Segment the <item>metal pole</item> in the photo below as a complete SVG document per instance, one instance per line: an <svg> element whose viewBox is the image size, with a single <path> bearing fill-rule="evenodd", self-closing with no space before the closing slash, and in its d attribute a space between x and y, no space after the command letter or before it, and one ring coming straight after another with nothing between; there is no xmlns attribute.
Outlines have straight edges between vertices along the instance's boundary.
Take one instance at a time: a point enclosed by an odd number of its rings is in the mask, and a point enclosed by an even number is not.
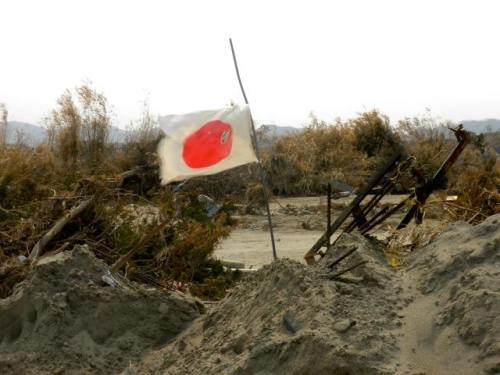
<svg viewBox="0 0 500 375"><path fill-rule="evenodd" d="M264 171L261 163L260 152L257 140L254 122L253 123L253 118L251 115L251 120L252 136L254 143L256 155L258 161L261 181L263 188L266 207L267 217L271 239L273 255L274 260L277 260L277 255L274 237L274 233L273 229L271 216L269 202L269 194ZM248 101L241 79L238 67L236 56L233 45L231 37L229 40L236 74L245 103L248 105Z"/></svg>
<svg viewBox="0 0 500 375"><path fill-rule="evenodd" d="M332 190L331 183L328 183L327 190L327 252L330 248L331 244L331 229L330 231L331 223L331 202Z"/></svg>

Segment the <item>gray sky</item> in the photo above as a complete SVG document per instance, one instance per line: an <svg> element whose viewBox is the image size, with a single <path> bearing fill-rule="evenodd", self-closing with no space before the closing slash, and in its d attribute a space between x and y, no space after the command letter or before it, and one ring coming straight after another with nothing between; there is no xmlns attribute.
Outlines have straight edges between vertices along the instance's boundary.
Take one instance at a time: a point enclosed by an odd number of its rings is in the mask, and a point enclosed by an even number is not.
<svg viewBox="0 0 500 375"><path fill-rule="evenodd" d="M153 114L178 113L220 107L232 101L242 102L232 63L228 42L230 36L234 40L241 71L254 116L258 122L297 126L306 123L310 112L326 120L351 117L364 110L377 108L394 119L421 114L429 107L433 115L452 120L500 118L500 28L499 24L500 2L476 0L316 1L205 1L181 1L1 0L0 5L0 100L8 106L11 120L38 122L55 106L55 101L66 88L71 88L88 79L107 96L115 114L115 124L121 126L139 116L143 99L149 97Z"/></svg>

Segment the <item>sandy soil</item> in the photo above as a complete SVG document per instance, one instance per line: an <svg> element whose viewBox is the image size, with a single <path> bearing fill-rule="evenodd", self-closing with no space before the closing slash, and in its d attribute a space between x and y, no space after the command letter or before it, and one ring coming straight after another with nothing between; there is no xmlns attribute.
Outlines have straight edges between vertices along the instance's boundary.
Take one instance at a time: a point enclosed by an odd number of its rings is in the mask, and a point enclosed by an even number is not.
<svg viewBox="0 0 500 375"><path fill-rule="evenodd" d="M117 279L111 283L107 266L93 256L86 246L77 246L73 250L43 257L29 274L26 280L16 285L14 294L0 301L0 375L97 374L118 374L133 361L137 361L148 351L162 346L190 325L200 314L199 306L193 298L176 292L168 293L130 283L121 284Z"/></svg>
<svg viewBox="0 0 500 375"><path fill-rule="evenodd" d="M477 351L470 348L458 338L457 334L450 326L438 331L433 320L438 316L440 299L439 295L423 295L417 290L418 280L410 273L403 272L401 276L403 293L411 298L412 302L403 309L401 314L404 318L404 326L401 344L401 350L399 359L402 368L411 374L447 374L462 375L475 374L477 370L477 364L473 361L477 355Z"/></svg>
<svg viewBox="0 0 500 375"><path fill-rule="evenodd" d="M137 374L154 374L309 375L361 375L365 374L422 375L465 375L500 374L500 214L475 227L465 223L453 224L426 245L404 255L404 264L396 269L388 264L383 243L354 234L344 235L319 263L311 267L286 259L277 260L250 275L219 304L198 320L176 340L158 351L151 352L135 370ZM361 262L367 262L346 275L346 279L332 281L331 274ZM330 271L328 264L354 246L358 248L351 256Z"/></svg>
<svg viewBox="0 0 500 375"><path fill-rule="evenodd" d="M43 374L276 375L485 375L500 374L500 215L492 216L476 227L465 223L453 223L436 236L409 251L403 239L398 250L390 250L383 242L354 233L344 235L316 265L306 266L301 258L324 230L324 212L319 198L301 198L281 201L272 205L280 260L272 262L264 215L241 216L239 227L216 253L221 259L240 261L259 270L249 273L222 301L205 308L195 298L176 292L171 293L129 283L113 285L104 279L108 268L83 247L44 258L32 270L26 280L17 285L13 295L0 300L0 374ZM354 253L336 265L329 264L354 248ZM338 278L336 273L361 263L358 267ZM350 199L336 201L337 213ZM401 197L388 197L389 203L394 204ZM396 216L387 225L399 222ZM390 261L396 255L397 263Z"/></svg>

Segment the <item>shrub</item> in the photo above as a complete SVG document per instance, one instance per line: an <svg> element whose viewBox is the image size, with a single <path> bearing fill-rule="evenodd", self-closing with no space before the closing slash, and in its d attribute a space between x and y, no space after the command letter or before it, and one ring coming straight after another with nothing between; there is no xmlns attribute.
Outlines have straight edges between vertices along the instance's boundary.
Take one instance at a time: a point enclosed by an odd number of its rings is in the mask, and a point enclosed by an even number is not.
<svg viewBox="0 0 500 375"><path fill-rule="evenodd" d="M269 176L270 183L275 193L289 195L306 195L324 192L325 186L330 179L339 179L354 185L360 184L364 179L368 159L354 146L354 134L352 126L338 121L334 124L330 124L313 117L310 123L302 132L280 138L266 156L264 164Z"/></svg>
<svg viewBox="0 0 500 375"><path fill-rule="evenodd" d="M120 154L116 160L123 170L128 170L138 166L146 166L154 163L157 157L156 154L157 147L162 135L157 122L153 117L150 111L149 103L145 100L140 120L130 123L124 145L120 147Z"/></svg>
<svg viewBox="0 0 500 375"><path fill-rule="evenodd" d="M107 101L103 94L98 92L87 84L76 88L77 103L73 98L73 94L68 89L57 102L58 106L45 120L49 138L49 142L56 156L70 168L74 168L77 163L82 164L92 169L98 168L105 154L110 124L110 118L107 107Z"/></svg>
<svg viewBox="0 0 500 375"><path fill-rule="evenodd" d="M354 144L357 150L364 153L368 157L377 157L387 159L391 157L394 153L402 151L403 148L399 137L395 131L391 128L389 120L387 116L381 114L377 111L372 111L363 113L358 117L350 121L353 129L354 139Z"/></svg>

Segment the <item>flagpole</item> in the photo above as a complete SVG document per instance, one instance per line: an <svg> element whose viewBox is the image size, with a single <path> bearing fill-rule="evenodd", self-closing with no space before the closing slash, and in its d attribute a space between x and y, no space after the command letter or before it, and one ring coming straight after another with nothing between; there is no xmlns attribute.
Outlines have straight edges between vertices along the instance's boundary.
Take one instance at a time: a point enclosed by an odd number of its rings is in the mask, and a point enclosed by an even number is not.
<svg viewBox="0 0 500 375"><path fill-rule="evenodd" d="M251 115L251 119L252 137L254 142L256 155L258 161L261 181L263 188L266 207L268 224L269 228L272 246L273 256L274 260L277 260L277 255L275 243L274 234L270 210L269 199L269 190L266 181L264 170L261 162L259 146L257 140L254 122ZM237 62L235 51L233 45L232 39L229 38L230 45L235 69L240 88L245 102L248 106L248 101L241 79Z"/></svg>

